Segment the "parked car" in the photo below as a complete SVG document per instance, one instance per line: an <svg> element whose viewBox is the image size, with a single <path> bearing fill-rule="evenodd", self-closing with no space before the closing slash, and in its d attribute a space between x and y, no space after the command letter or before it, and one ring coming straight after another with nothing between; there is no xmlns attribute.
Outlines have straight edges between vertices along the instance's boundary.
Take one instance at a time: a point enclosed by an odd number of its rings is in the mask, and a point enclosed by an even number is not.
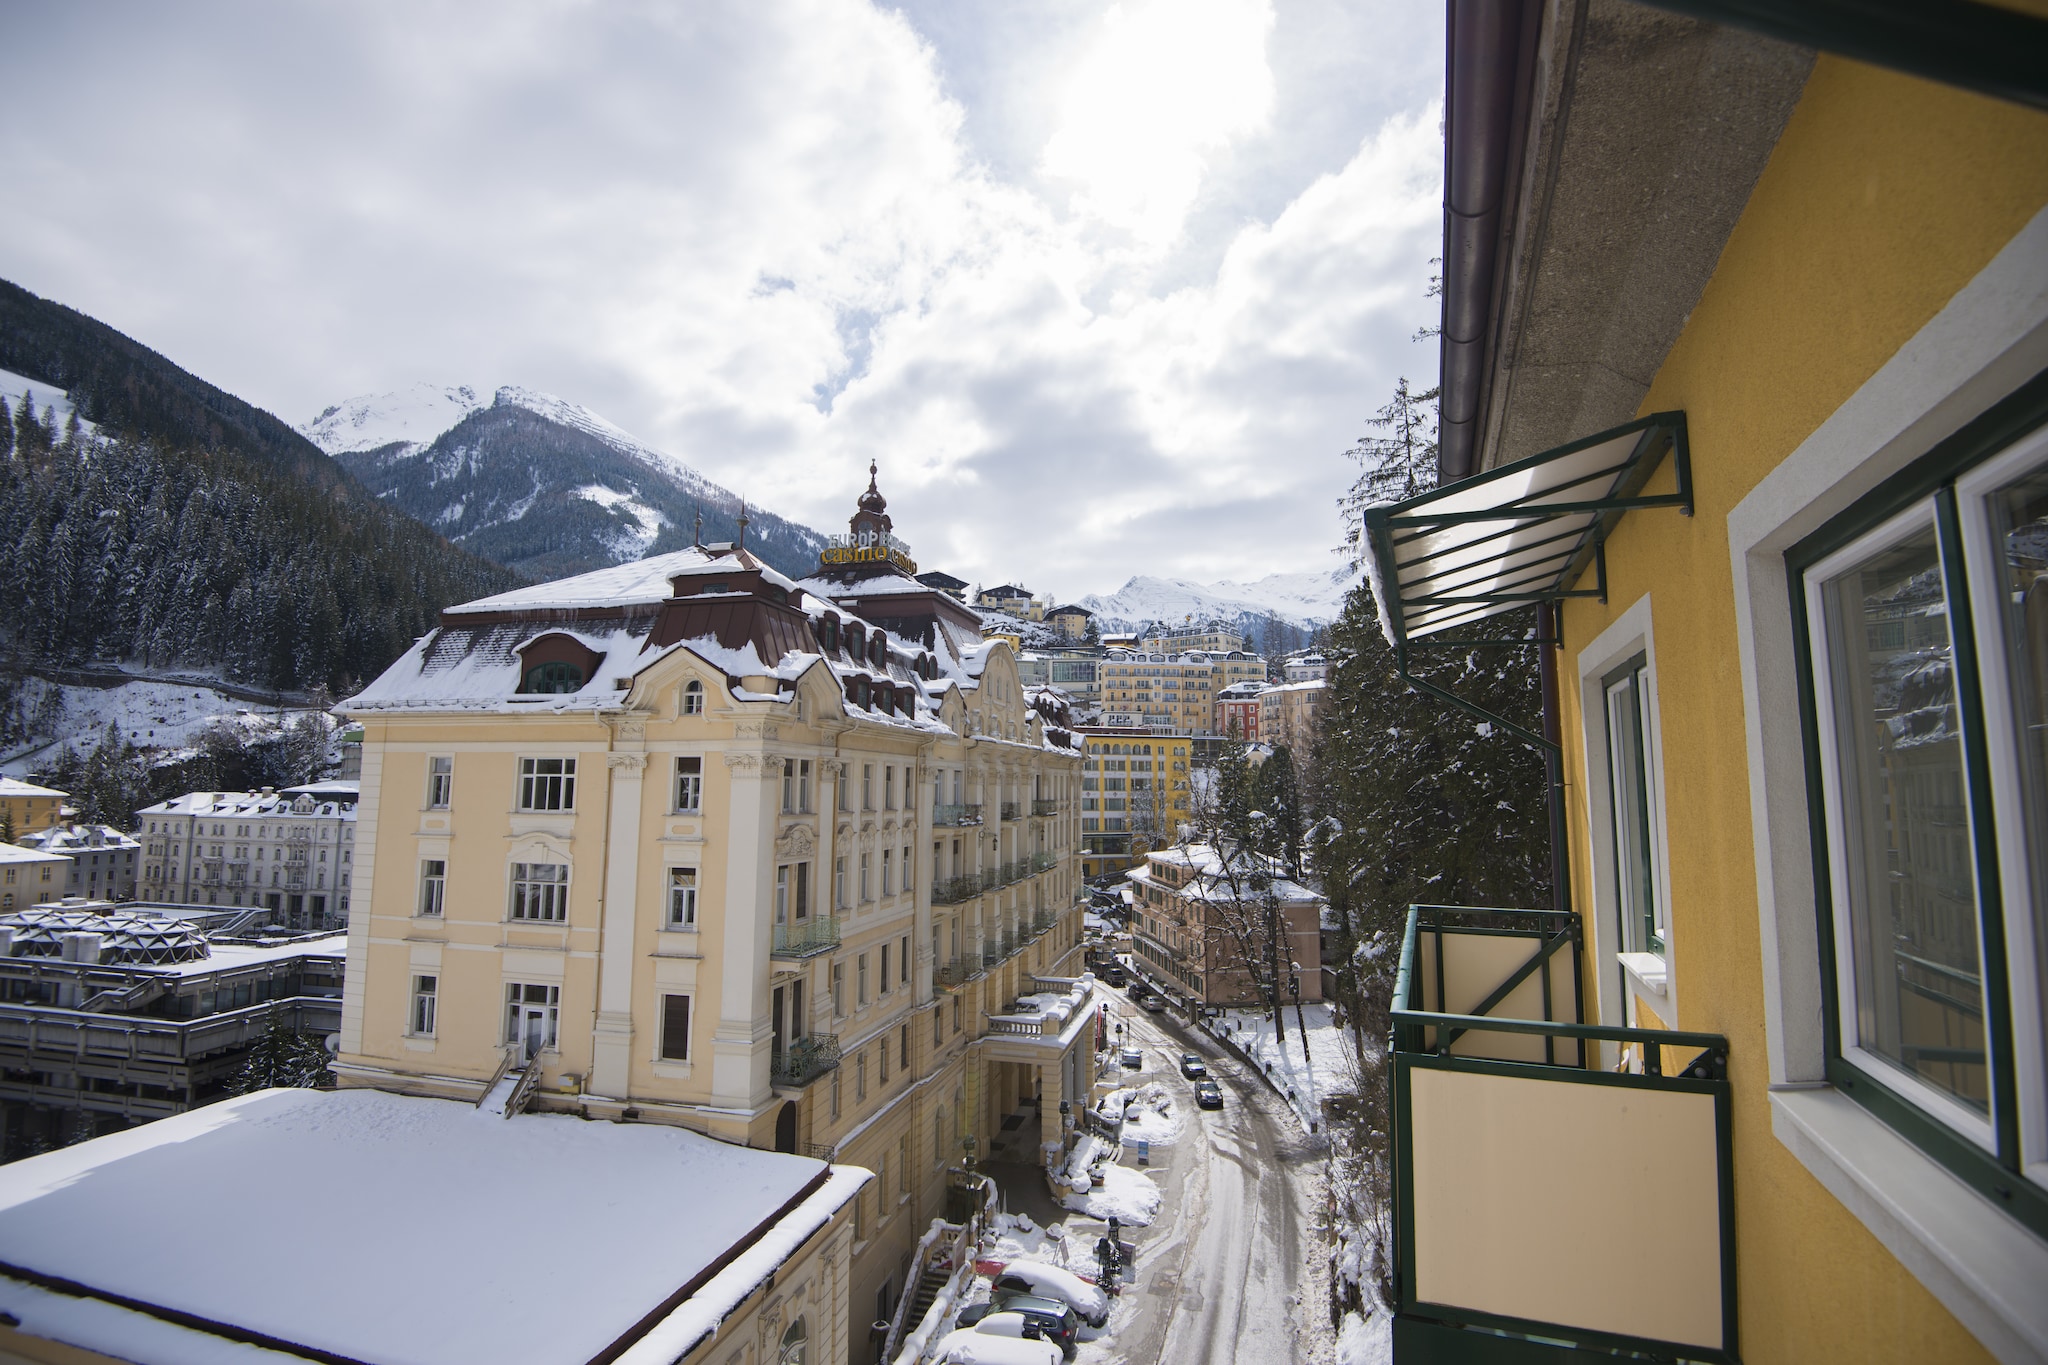
<svg viewBox="0 0 2048 1365"><path fill-rule="evenodd" d="M1152 992L1138 1001L1140 1008L1152 1013L1161 1013L1167 1009L1167 1001L1161 996Z"/></svg>
<svg viewBox="0 0 2048 1365"><path fill-rule="evenodd" d="M1137 1070L1143 1068L1144 1060L1142 1050L1136 1047L1127 1047L1122 1049L1120 1056L1121 1065L1126 1069Z"/></svg>
<svg viewBox="0 0 2048 1365"><path fill-rule="evenodd" d="M1183 1076L1193 1081L1206 1077L1207 1073L1205 1062L1197 1055L1192 1053L1183 1053L1180 1059L1180 1071Z"/></svg>
<svg viewBox="0 0 2048 1365"><path fill-rule="evenodd" d="M1120 988L1126 985L1128 978L1124 968L1120 965L1111 965L1104 969L1102 978L1107 985Z"/></svg>
<svg viewBox="0 0 2048 1365"><path fill-rule="evenodd" d="M984 1334L969 1326L950 1333L936 1344L932 1358L939 1365L1057 1365L1063 1354L1056 1344L1046 1340L1013 1339L997 1334Z"/></svg>
<svg viewBox="0 0 2048 1365"><path fill-rule="evenodd" d="M1198 1107L1206 1109L1220 1109L1224 1106L1220 1088L1215 1081L1204 1079L1195 1085L1195 1096Z"/></svg>
<svg viewBox="0 0 2048 1365"><path fill-rule="evenodd" d="M1016 1289L998 1289L988 1297L996 1310L975 1325L1009 1314L1020 1314L1038 1329L1038 1333L1070 1356L1081 1343L1081 1316L1066 1302L1042 1293L1025 1293Z"/></svg>
<svg viewBox="0 0 2048 1365"><path fill-rule="evenodd" d="M1045 1263L1020 1261L1008 1264L994 1281L993 1287L998 1296L1007 1290L1065 1302L1089 1327L1100 1328L1107 1324L1110 1300L1104 1291L1068 1270Z"/></svg>

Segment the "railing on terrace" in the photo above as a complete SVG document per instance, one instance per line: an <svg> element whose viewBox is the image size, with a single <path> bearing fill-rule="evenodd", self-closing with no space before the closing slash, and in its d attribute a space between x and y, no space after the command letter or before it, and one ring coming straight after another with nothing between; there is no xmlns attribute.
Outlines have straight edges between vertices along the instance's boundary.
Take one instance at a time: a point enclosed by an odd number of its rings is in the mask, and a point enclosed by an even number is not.
<svg viewBox="0 0 2048 1365"><path fill-rule="evenodd" d="M813 1033L793 1041L771 1064L771 1079L773 1084L788 1087L802 1086L837 1067L841 1063L838 1035Z"/></svg>
<svg viewBox="0 0 2048 1365"><path fill-rule="evenodd" d="M1046 851L1040 851L1030 855L1030 867L1032 872L1039 872L1051 869L1057 865L1058 859L1057 853Z"/></svg>
<svg viewBox="0 0 2048 1365"><path fill-rule="evenodd" d="M970 953L959 956L935 968L934 975L935 984L942 989L956 989L982 972L983 964L979 954Z"/></svg>
<svg viewBox="0 0 2048 1365"><path fill-rule="evenodd" d="M1595 1353L1719 1362L1737 1361L1728 1044L1720 1035L1583 1024L1578 917L1556 912L1412 906L1401 948L1391 1018L1396 1313L1392 1340L1395 1363L1507 1359L1574 1358L1561 1342Z"/></svg>
<svg viewBox="0 0 2048 1365"><path fill-rule="evenodd" d="M967 874L936 881L930 898L933 905L949 905L963 902L981 894L983 888L981 874Z"/></svg>
<svg viewBox="0 0 2048 1365"><path fill-rule="evenodd" d="M1058 814L1058 803L1056 799L1050 798L1034 798L1032 805L1032 815L1037 816L1051 816Z"/></svg>
<svg viewBox="0 0 2048 1365"><path fill-rule="evenodd" d="M1035 932L1042 933L1052 928L1058 920L1058 912L1051 909L1041 909L1034 912L1032 919L1032 925Z"/></svg>
<svg viewBox="0 0 2048 1365"><path fill-rule="evenodd" d="M981 804L934 803L932 825L939 826L977 826L983 823Z"/></svg>
<svg viewBox="0 0 2048 1365"><path fill-rule="evenodd" d="M267 1030L272 1004L279 1005L285 1026L304 1033L331 1033L340 1027L341 1001L335 998L300 996L253 1004L243 1008L190 1020L114 1015L15 1003L0 1004L0 1050L178 1062L251 1044Z"/></svg>
<svg viewBox="0 0 2048 1365"><path fill-rule="evenodd" d="M1004 821L1014 821L1020 818L1021 812L1020 802L1012 801L1001 802L1000 811L1000 818Z"/></svg>
<svg viewBox="0 0 2048 1365"><path fill-rule="evenodd" d="M999 885L1009 885L1021 880L1028 874L1028 863L1023 860L1015 860L999 865Z"/></svg>
<svg viewBox="0 0 2048 1365"><path fill-rule="evenodd" d="M775 925L772 952L773 957L802 959L827 951L837 946L842 941L837 916L817 915L788 923Z"/></svg>

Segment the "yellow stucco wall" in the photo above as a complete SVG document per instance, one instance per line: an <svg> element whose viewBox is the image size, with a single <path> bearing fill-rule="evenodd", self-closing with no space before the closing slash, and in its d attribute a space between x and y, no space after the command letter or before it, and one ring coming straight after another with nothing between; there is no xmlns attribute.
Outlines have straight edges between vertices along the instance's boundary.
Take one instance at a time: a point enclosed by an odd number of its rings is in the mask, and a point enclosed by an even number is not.
<svg viewBox="0 0 2048 1365"><path fill-rule="evenodd" d="M1567 781L1581 793L1586 782L1575 659L1588 642L1647 592L1651 592L1668 816L1673 959L1681 1028L1726 1033L1731 1045L1743 1359L1752 1365L1827 1360L1915 1363L1989 1360L1988 1354L1772 1136L1768 1103L1761 950L1727 516L1732 508L1958 292L2048 200L2048 116L1851 62L1822 58L1712 277L1640 411L1687 411L1697 503L1693 519L1662 511L1631 514L1608 543L1609 603L1568 602L1562 661ZM1571 837L1579 908L1591 912L1585 882L1592 864L1585 807L1573 802ZM1668 466L1653 488L1671 488Z"/></svg>

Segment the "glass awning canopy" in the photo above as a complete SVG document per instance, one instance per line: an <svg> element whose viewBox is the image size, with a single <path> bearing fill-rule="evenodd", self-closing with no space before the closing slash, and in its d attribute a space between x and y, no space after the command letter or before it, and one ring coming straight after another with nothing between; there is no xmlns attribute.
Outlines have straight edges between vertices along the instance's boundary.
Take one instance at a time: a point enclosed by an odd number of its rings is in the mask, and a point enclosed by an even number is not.
<svg viewBox="0 0 2048 1365"><path fill-rule="evenodd" d="M1365 511L1372 582L1393 647L1402 652L1409 642L1525 605L1568 597L1606 597L1604 540L1626 510L1675 506L1690 516L1693 502L1684 412L1662 412L1399 503ZM1668 453L1676 470L1676 492L1648 495L1643 493ZM1595 587L1576 587L1588 567L1595 569Z"/></svg>

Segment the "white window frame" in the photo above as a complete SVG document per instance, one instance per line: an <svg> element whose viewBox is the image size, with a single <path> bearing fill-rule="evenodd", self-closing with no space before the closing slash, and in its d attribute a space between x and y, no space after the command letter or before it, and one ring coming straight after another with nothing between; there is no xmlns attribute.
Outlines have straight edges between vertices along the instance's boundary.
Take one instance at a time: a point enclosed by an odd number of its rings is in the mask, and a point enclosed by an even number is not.
<svg viewBox="0 0 2048 1365"><path fill-rule="evenodd" d="M694 867L675 866L667 869L664 929L675 932L696 932L698 928L698 870Z"/></svg>
<svg viewBox="0 0 2048 1365"><path fill-rule="evenodd" d="M428 756L426 808L432 810L445 810L449 808L452 797L452 779L453 757L449 755Z"/></svg>
<svg viewBox="0 0 2048 1365"><path fill-rule="evenodd" d="M569 863L515 862L508 866L507 922L526 924L566 924L570 881ZM559 877L536 877L532 871L543 868L559 868Z"/></svg>
<svg viewBox="0 0 2048 1365"><path fill-rule="evenodd" d="M576 758L564 756L531 756L518 759L517 809L522 812L545 813L575 811ZM542 772L542 764L560 764L554 772Z"/></svg>
<svg viewBox="0 0 2048 1365"><path fill-rule="evenodd" d="M672 767L672 812L676 814L700 814L702 810L703 784L703 760L701 755L676 755Z"/></svg>
<svg viewBox="0 0 2048 1365"><path fill-rule="evenodd" d="M1727 515L1750 793L1773 1135L1994 1357L2036 1359L2048 1337L2048 1245L1862 1106L1826 1083L1820 963L1801 718L1794 679L1799 641L1793 636L1786 551L2044 369L2048 367L2048 212L2041 212L1783 461L1755 485Z"/></svg>
<svg viewBox="0 0 2048 1365"><path fill-rule="evenodd" d="M702 682L697 680L691 680L682 687L680 695L679 714L685 716L700 716L704 714L706 690Z"/></svg>
<svg viewBox="0 0 2048 1365"><path fill-rule="evenodd" d="M546 1039L540 1051L546 1053L559 1052L560 982L540 982L506 981L504 1046L523 1045L524 1037L523 1026L525 1009L530 1005L537 1005L544 1011L547 1026ZM538 1001L527 1000L524 993L537 989L544 993L543 999Z"/></svg>
<svg viewBox="0 0 2048 1365"><path fill-rule="evenodd" d="M421 918L443 918L445 914L445 900L447 863L444 859L422 859L420 863L420 877L419 896L414 915Z"/></svg>
<svg viewBox="0 0 2048 1365"><path fill-rule="evenodd" d="M412 978L412 991L408 1022L407 1036L418 1038L435 1038L437 1029L438 993L439 971L432 974L415 973Z"/></svg>
<svg viewBox="0 0 2048 1365"><path fill-rule="evenodd" d="M657 1016L654 1029L655 1061L674 1064L687 1063L692 1060L691 1036L696 1023L693 993L663 988L657 996ZM668 1031L668 1017L671 1000L680 1000L685 1014L683 1033L683 1056L674 1056L667 1051Z"/></svg>

